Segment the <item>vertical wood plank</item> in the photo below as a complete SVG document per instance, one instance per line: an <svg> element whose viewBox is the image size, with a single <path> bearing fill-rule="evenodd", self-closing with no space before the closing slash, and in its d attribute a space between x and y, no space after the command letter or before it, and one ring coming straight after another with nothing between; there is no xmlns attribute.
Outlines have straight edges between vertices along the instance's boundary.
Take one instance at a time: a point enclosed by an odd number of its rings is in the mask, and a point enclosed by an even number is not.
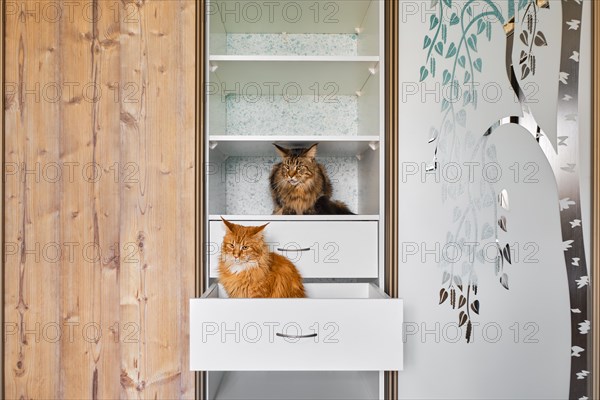
<svg viewBox="0 0 600 400"><path fill-rule="evenodd" d="M181 271L184 267L179 261L181 245L176 241L183 224L177 225L172 222L179 220L179 201L182 194L178 190L178 182L182 177L180 166L181 156L178 152L178 139L185 134L180 130L182 83L179 66L182 61L180 27L180 1L160 1L148 3L149 11L147 15L148 31L155 38L147 43L152 62L149 66L149 77L152 84L149 91L148 114L152 119L152 129L149 138L150 151L148 160L149 182L148 199L152 206L149 217L145 249L148 268L148 311L157 318L148 319L147 324L148 347L153 349L148 354L149 379L147 387L149 398L180 398L182 370L181 354L184 350L181 335L183 324L181 305ZM163 276L172 275L171 279L164 280Z"/></svg>
<svg viewBox="0 0 600 400"><path fill-rule="evenodd" d="M123 46L123 75L128 81L139 82L139 103L122 103L123 141L124 158L139 160L140 182L124 192L122 224L122 237L137 242L139 262L128 265L127 282L122 282L122 314L126 321L136 321L139 325L141 342L135 347L123 342L125 387L128 397L133 396L132 389L137 389L135 395L146 398L180 398L181 350L180 275L176 239L180 226L172 222L177 221L178 198L177 187L179 157L177 151L179 108L178 64L180 60L177 16L180 5L178 1L152 1L136 5L139 24L125 23L131 35Z"/></svg>
<svg viewBox="0 0 600 400"><path fill-rule="evenodd" d="M180 117L178 121L177 152L180 156L177 191L179 199L177 220L185 222L180 225L177 240L179 256L177 263L180 273L180 290L181 330L181 367L182 371L181 384L181 399L195 399L195 373L189 370L189 299L195 297L195 194L195 161L196 137L195 125L196 111L196 91L189 88L196 88L196 62L195 58L196 48L196 5L194 0L179 0L181 13L179 21L180 32L178 73L179 77L178 93L178 113Z"/></svg>
<svg viewBox="0 0 600 400"><path fill-rule="evenodd" d="M100 273L94 290L96 307L94 319L98 318L102 329L102 338L94 349L94 359L95 365L91 391L93 399L118 399L120 392L120 343L126 339L127 332L120 320L119 277L122 250L119 234L120 202L120 186L127 182L135 171L135 165L121 163L120 157L120 106L123 84L120 80L120 20L122 16L119 0L94 0L94 4L97 9L98 20L93 30L95 55L92 64L92 71L102 94L93 105L92 118L95 143L93 157L95 163L102 169L102 179L94 185L93 197L95 217L95 233L102 256L99 268Z"/></svg>
<svg viewBox="0 0 600 400"><path fill-rule="evenodd" d="M62 336L60 343L60 356L61 360L60 379L61 385L60 398L71 399L91 397L91 382L93 378L93 347L101 329L94 320L94 298L97 243L94 233L92 182L96 177L93 162L93 149L94 145L91 114L96 93L92 66L92 23L82 17L82 12L93 4L89 1L74 4L73 11L75 18L61 18L59 22L61 43L58 49L61 86L72 85L73 89L65 93L60 102L60 112L56 117L60 123L60 163L71 168L73 173L66 176L57 184L60 191L60 242L71 245L68 257L61 257L60 270L60 293L61 325L72 330L73 334Z"/></svg>
<svg viewBox="0 0 600 400"><path fill-rule="evenodd" d="M59 107L56 97L59 64L57 48L60 41L57 23L42 17L38 2L17 1L11 3L13 13L6 18L6 58L5 70L7 83L11 85L6 95L5 116L5 158L8 168L13 168L13 174L7 176L5 190L5 208L10 211L5 214L5 244L12 249L4 264L5 280L4 306L7 328L11 330L5 342L5 393L7 398L59 398L59 345L55 334L59 319L59 264L53 251L60 242L58 227L59 215L59 188L48 168L60 158L58 147L60 124L57 118Z"/></svg>
<svg viewBox="0 0 600 400"><path fill-rule="evenodd" d="M130 399L146 398L145 385L147 379L146 339L147 293L145 286L147 269L144 258L145 230L145 216L148 212L147 185L147 142L150 129L147 116L148 64L147 33L145 23L145 5L128 1L123 3L122 11L126 16L120 20L122 38L120 55L121 61L121 83L133 89L133 91L123 90L123 98L120 103L121 137L120 161L135 163L138 173L136 181L121 186L120 237L123 247L120 270L120 313L122 325L134 327L136 335L134 341L126 340L121 343L121 393L120 397Z"/></svg>

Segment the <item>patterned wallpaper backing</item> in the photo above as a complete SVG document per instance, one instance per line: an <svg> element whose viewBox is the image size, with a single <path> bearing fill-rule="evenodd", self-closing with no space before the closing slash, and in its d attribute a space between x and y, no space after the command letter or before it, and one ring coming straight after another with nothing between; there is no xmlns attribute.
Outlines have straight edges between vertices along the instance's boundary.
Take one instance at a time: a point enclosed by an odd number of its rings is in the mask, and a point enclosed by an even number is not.
<svg viewBox="0 0 600 400"><path fill-rule="evenodd" d="M292 55L315 56L353 56L357 55L357 35L353 34L227 34L227 54L246 55Z"/></svg>
<svg viewBox="0 0 600 400"><path fill-rule="evenodd" d="M279 157L229 157L223 170L229 172L220 178L225 180L225 196L226 210L222 210L221 213L234 215L245 214L272 214L273 207L268 184L268 178L273 164L279 162ZM354 157L324 157L318 159L327 169L334 189L333 198L344 201L354 212L358 208L358 160Z"/></svg>
<svg viewBox="0 0 600 400"><path fill-rule="evenodd" d="M357 135L358 129L358 102L356 96L336 96L334 101L327 101L324 95L317 99L313 96L307 95L301 96L299 100L292 103L285 100L283 96L263 97L254 102L245 101L234 95L229 95L226 99L226 124L227 134L236 135Z"/></svg>

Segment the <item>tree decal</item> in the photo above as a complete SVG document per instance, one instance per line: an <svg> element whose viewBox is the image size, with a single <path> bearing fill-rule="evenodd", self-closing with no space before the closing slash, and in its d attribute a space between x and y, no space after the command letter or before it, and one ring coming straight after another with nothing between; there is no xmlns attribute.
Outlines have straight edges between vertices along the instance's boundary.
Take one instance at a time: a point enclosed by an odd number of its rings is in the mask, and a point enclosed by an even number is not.
<svg viewBox="0 0 600 400"><path fill-rule="evenodd" d="M420 80L433 79L440 83L446 95L441 104L442 120L438 126L431 127L429 141L433 146L433 159L426 169L435 172L442 165L449 165L460 160L476 160L482 165L495 162L497 158L495 145L488 143L490 137L501 125L516 124L527 130L551 165L557 182L560 202L559 206L565 263L568 277L571 308L572 355L570 399L587 399L587 339L590 325L587 307L587 287L589 283L581 222L578 140L578 94L580 27L582 8L580 0L565 0L555 5L562 7L562 43L549 43L538 23L551 5L545 0L508 0L506 11L502 10L499 2L490 0L478 1L479 5L484 4L483 11L475 13L474 0L463 1L460 7L452 7L452 0L431 0L436 13L429 18L429 31L423 41L425 63L419 69ZM490 261L481 240L493 244L493 262L498 284L506 290L510 289L511 248L506 239L509 231L510 199L507 189L496 186L492 179L445 181L441 186L442 201L453 204L453 229L447 232L445 249L452 244L468 251L457 258L444 256L439 264L442 271L439 304L445 304L455 310L459 326L465 326L465 340L472 341L472 320L485 308L477 298L479 288L476 267ZM480 134L469 132L467 122L469 114L477 110L478 94L475 83L485 64L478 50L482 42L491 42L493 32L501 30L506 36L505 60L507 76L520 105L522 115L507 115ZM535 75L538 68L536 50L550 45L561 46L560 73L556 82L559 88L559 104L556 123L558 134L557 143L551 143L529 108L521 83ZM492 208L491 218L480 222L479 211ZM438 60L448 61L451 67L439 72ZM519 54L517 66L512 63L512 56L515 45ZM448 40L450 31L456 33L457 41Z"/></svg>

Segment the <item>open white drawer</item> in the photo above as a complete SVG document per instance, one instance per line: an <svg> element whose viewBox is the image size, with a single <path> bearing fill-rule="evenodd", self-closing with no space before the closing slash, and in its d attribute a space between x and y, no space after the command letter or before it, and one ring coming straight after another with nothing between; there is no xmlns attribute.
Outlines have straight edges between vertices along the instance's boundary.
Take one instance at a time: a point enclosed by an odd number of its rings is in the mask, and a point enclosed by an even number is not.
<svg viewBox="0 0 600 400"><path fill-rule="evenodd" d="M303 278L378 278L378 221L294 221L292 225L287 221L271 221L265 230L264 237L271 251L276 252L290 259L297 267ZM222 241L225 234L225 227L222 221L210 221L210 259L210 278L218 277L218 266ZM269 221L254 221L232 220L235 224L246 225L261 225Z"/></svg>
<svg viewBox="0 0 600 400"><path fill-rule="evenodd" d="M403 317L403 304L401 299L391 299L376 286L368 283L309 283L305 285L308 297L303 299L227 299L223 289L214 283L201 299L190 299L190 370L219 371L323 371L368 371L401 370L403 365L402 331Z"/></svg>

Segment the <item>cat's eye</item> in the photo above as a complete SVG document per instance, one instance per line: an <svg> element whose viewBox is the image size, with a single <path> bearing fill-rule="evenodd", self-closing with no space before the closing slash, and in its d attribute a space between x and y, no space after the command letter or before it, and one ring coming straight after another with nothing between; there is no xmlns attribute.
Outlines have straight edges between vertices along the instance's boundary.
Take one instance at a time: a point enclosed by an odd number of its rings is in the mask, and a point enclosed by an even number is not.
<svg viewBox="0 0 600 400"><path fill-rule="evenodd" d="M242 245L241 250L246 250L249 248L247 246L243 246Z"/></svg>
<svg viewBox="0 0 600 400"><path fill-rule="evenodd" d="M228 245L230 248L234 248L234 245L232 243L228 243Z"/></svg>

